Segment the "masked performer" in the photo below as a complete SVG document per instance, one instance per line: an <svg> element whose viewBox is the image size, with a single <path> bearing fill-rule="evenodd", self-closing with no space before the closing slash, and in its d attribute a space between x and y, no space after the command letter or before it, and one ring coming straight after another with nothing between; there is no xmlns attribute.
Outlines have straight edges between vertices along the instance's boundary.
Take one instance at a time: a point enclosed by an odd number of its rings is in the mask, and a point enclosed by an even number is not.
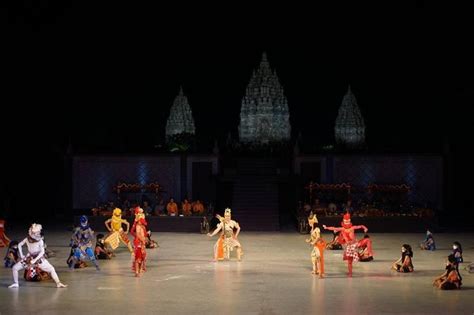
<svg viewBox="0 0 474 315"><path fill-rule="evenodd" d="M355 235L355 230L359 229L363 229L365 233L369 230L363 225L353 226L351 222L351 218L349 213L347 213L343 216L343 220L341 223L342 227L328 227L323 224L323 228L328 230L340 232L340 237L344 247L344 251L343 260L346 260L348 265L348 277L352 277L352 272L353 262L357 262L359 259L359 257L357 245L357 241Z"/></svg>
<svg viewBox="0 0 474 315"><path fill-rule="evenodd" d="M80 218L80 226L75 229L72 238L72 246L74 249L74 254L69 261L69 266L72 270L77 264L81 265L81 260L82 262L86 256L93 263L96 268L96 270L100 270L99 266L95 258L92 242L94 238L94 233L88 224L88 220L87 216L83 215Z"/></svg>
<svg viewBox="0 0 474 315"><path fill-rule="evenodd" d="M121 218L122 212L118 207L113 210L113 217L104 222L106 227L110 233L105 240L105 244L109 246L114 251L119 245L121 240L128 248L131 254L133 252L132 247L127 235L130 228L130 224L125 220ZM127 228L125 232L122 227L123 223Z"/></svg>
<svg viewBox="0 0 474 315"><path fill-rule="evenodd" d="M145 223L146 222L145 215L143 209L140 207L136 207L134 211L135 217L135 218L134 222L130 231L132 235L134 235L137 223L141 218L145 219ZM145 224L146 232L146 236L145 234L146 240L146 248L150 248L151 249L159 247L158 243L155 241L151 239L151 230L148 229L147 224Z"/></svg>
<svg viewBox="0 0 474 315"><path fill-rule="evenodd" d="M8 287L11 288L19 288L18 279L18 272L23 269L29 267L36 264L38 265L39 269L50 274L53 279L56 283L57 288L63 288L67 285L62 284L59 279L57 274L53 266L43 257L45 252L43 240L41 234L42 226L39 224L32 224L29 230L28 237L19 243L18 246L21 261L15 264L12 269L14 283ZM22 246L26 244L28 249L28 253L25 257L22 251Z"/></svg>
<svg viewBox="0 0 474 315"><path fill-rule="evenodd" d="M231 219L231 209L225 208L224 218L219 215L215 215L220 221L213 233L206 234L211 237L221 231L221 234L214 247L214 261L228 259L230 259L230 254L233 249L236 248L237 258L239 262L243 254L241 245L237 238L240 232L240 228L239 224L235 221ZM237 231L234 234L234 229Z"/></svg>

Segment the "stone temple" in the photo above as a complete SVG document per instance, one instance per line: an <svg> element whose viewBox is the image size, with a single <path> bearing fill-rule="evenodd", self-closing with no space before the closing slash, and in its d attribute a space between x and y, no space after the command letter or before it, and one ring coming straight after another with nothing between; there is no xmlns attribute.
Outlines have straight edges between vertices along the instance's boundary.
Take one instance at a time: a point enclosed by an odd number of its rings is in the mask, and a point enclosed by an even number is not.
<svg viewBox="0 0 474 315"><path fill-rule="evenodd" d="M182 88L180 88L180 92L176 97L172 106L170 110L170 114L167 121L166 126L166 138L168 142L173 138L182 135L195 135L195 126L190 105L189 105L187 97L184 94Z"/></svg>
<svg viewBox="0 0 474 315"><path fill-rule="evenodd" d="M242 100L239 129L239 138L242 143L249 144L259 145L289 141L291 134L291 129L289 117L288 103L281 85L277 76L276 72L271 69L265 53L263 53L262 59L258 68L253 74L247 87L245 95Z"/></svg>
<svg viewBox="0 0 474 315"><path fill-rule="evenodd" d="M365 123L357 103L357 101L349 86L348 90L345 96L339 109L335 124L335 140L338 145L348 148L359 148L365 146Z"/></svg>

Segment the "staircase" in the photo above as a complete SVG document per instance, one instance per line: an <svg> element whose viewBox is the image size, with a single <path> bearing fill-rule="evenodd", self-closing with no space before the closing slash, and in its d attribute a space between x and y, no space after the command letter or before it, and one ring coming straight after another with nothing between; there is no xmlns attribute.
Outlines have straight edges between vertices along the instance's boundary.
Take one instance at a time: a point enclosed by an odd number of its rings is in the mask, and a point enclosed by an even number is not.
<svg viewBox="0 0 474 315"><path fill-rule="evenodd" d="M262 231L272 231L279 230L279 211L278 198L277 169L275 161L268 159L253 159L250 158L246 159L238 160L237 167L237 171L238 175L234 185L232 211L232 215L235 220L239 222L243 230Z"/></svg>

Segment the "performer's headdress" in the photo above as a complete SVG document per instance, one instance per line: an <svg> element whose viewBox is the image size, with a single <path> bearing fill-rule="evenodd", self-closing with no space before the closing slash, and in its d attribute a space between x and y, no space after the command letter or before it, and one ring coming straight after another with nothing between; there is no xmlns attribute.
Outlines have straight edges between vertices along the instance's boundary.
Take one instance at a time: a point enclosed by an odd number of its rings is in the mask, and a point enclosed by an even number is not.
<svg viewBox="0 0 474 315"><path fill-rule="evenodd" d="M312 226L316 223L318 223L318 220L316 214L313 214L313 212L311 212L308 217L308 222L310 226Z"/></svg>
<svg viewBox="0 0 474 315"><path fill-rule="evenodd" d="M88 219L86 215L82 215L80 218L80 223L81 227L85 227L84 228L88 226Z"/></svg>
<svg viewBox="0 0 474 315"><path fill-rule="evenodd" d="M137 206L135 209L134 214L135 212L135 221L139 221L142 217L144 220L145 216L143 209L141 207ZM146 225L146 220L145 223Z"/></svg>
<svg viewBox="0 0 474 315"><path fill-rule="evenodd" d="M348 213L345 213L343 217L343 222L342 220L341 224L344 228L348 228L352 227L351 218L350 213L346 212Z"/></svg>
<svg viewBox="0 0 474 315"><path fill-rule="evenodd" d="M116 207L113 211L113 215L116 216L120 216L122 212L121 209L117 208Z"/></svg>
<svg viewBox="0 0 474 315"><path fill-rule="evenodd" d="M139 213L143 213L143 209L141 207L137 206L135 209L134 213L136 214L134 215L138 215Z"/></svg>
<svg viewBox="0 0 474 315"><path fill-rule="evenodd" d="M42 236L41 237L42 225L40 224L33 223L29 229L29 236L33 239L38 241L41 240Z"/></svg>

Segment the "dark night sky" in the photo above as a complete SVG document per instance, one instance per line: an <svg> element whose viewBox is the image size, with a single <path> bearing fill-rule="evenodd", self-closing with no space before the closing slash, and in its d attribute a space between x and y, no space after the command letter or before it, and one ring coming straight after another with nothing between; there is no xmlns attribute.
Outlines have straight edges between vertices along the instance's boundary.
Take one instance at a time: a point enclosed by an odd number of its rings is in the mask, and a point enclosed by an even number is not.
<svg viewBox="0 0 474 315"><path fill-rule="evenodd" d="M348 7L285 8L245 6L218 9L222 13L212 13L210 8L124 8L77 5L67 1L21 1L2 13L3 27L6 31L2 45L4 49L3 91L8 97L1 102L13 111L3 124L4 146L14 153L8 161L22 168L6 166L6 179L2 189L7 195L20 190L19 179L27 174L41 181L50 174L61 174L61 157L70 138L77 151L100 151L144 152L163 141L164 128L171 104L181 84L192 106L198 134L202 138L224 138L229 131L236 133L241 99L253 69L258 65L263 51L267 51L271 66L276 69L288 99L293 131L302 131L304 139L316 145L331 143L337 110L350 82L366 122L369 146L377 151L422 152L442 153L443 143L449 143L455 153L458 184L470 174L458 169L467 167L472 174L467 147L471 142L473 107L472 51L469 47L468 26L460 15L461 9L429 8L421 2L405 7ZM27 156L35 153L40 169L35 165L27 166L17 158ZM59 192L54 184L47 196ZM49 182L57 182L58 175L50 178ZM34 196L40 198L45 194L39 193Z"/></svg>

